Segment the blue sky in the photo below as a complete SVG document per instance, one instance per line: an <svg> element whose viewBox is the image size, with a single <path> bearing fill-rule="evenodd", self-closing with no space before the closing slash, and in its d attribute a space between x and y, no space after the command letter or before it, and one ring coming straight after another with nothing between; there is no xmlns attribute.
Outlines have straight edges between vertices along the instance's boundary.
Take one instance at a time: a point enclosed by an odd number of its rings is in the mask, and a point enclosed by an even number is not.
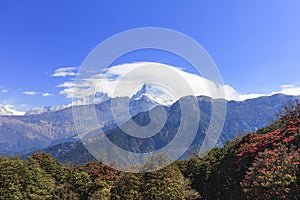
<svg viewBox="0 0 300 200"><path fill-rule="evenodd" d="M27 109L35 106L67 104L71 101L59 92L63 89L56 86L70 80L70 77L55 77L51 76L58 68L79 66L91 50L102 41L119 32L134 28L151 26L169 28L183 33L191 37L201 44L212 57L219 69L224 83L232 87L241 94L258 93L266 94L282 90L281 85L293 85L289 87L300 87L299 79L300 71L300 1L276 1L272 0L260 1L139 1L64 1L58 0L40 1L36 0L18 1L12 0L10 1L1 1L0 10L0 104L13 104L19 109ZM138 61L152 61L163 62L180 66L184 62L174 59L169 59L168 55L159 54L158 58L135 54L135 56L130 56L120 59L123 63Z"/></svg>

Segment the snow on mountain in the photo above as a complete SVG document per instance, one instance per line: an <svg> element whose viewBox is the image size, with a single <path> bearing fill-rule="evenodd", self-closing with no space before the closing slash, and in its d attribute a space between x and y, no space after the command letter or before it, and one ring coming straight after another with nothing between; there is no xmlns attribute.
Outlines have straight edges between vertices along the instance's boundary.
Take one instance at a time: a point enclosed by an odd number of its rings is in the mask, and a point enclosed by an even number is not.
<svg viewBox="0 0 300 200"><path fill-rule="evenodd" d="M92 95L79 100L73 102L67 105L57 106L47 106L32 108L31 110L27 111L25 115L34 115L41 114L47 112L52 112L56 111L61 110L68 107L75 106L84 105L97 104L101 103L109 99L108 95L106 93L100 92L98 92L94 95Z"/></svg>
<svg viewBox="0 0 300 200"><path fill-rule="evenodd" d="M153 106L158 105L169 106L173 104L176 100L175 96L165 88L163 86L153 83L145 83L130 99L131 114L137 114L138 112L150 110ZM59 106L46 106L34 108L30 109L32 110L27 111L25 115L32 115L41 114L47 112L52 112L60 110L68 107L75 106L97 104L104 102L110 99L110 98L106 93L102 92L98 92L94 95L88 96L73 102L71 104Z"/></svg>
<svg viewBox="0 0 300 200"><path fill-rule="evenodd" d="M136 92L131 98L131 100L139 101L143 100L147 100L146 99L160 105L169 106L173 104L176 100L175 95L174 95L167 89L160 85L153 83L145 83L141 88L141 89Z"/></svg>
<svg viewBox="0 0 300 200"><path fill-rule="evenodd" d="M52 112L60 110L65 108L69 106L61 105L63 106L46 106L33 108L26 112L25 115L34 115L41 114L47 112Z"/></svg>
<svg viewBox="0 0 300 200"><path fill-rule="evenodd" d="M0 115L23 115L26 113L24 112L23 112L15 110L14 106L6 104L7 105L0 105Z"/></svg>

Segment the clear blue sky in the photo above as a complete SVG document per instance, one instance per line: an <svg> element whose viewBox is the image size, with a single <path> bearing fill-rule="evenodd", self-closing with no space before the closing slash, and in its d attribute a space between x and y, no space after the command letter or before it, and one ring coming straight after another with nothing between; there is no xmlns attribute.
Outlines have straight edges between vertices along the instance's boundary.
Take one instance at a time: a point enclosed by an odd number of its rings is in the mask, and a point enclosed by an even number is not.
<svg viewBox="0 0 300 200"><path fill-rule="evenodd" d="M133 28L149 26L165 27L179 31L191 37L201 44L211 56L217 65L222 76L224 83L232 86L240 93L267 93L280 90L280 85L289 84L299 84L300 66L300 1L278 1L274 0L256 1L221 1L141 1L135 0L121 1L94 1L30 0L24 1L9 0L0 2L0 91L0 103L11 103L21 108L20 104L26 104L30 107L34 106L66 104L68 100L58 93L62 89L55 87L65 81L65 77L50 77L57 68L73 66L79 66L90 51L99 43L114 34ZM39 95L24 95L25 91L36 91L42 93ZM43 93L50 93L54 96L42 97Z"/></svg>

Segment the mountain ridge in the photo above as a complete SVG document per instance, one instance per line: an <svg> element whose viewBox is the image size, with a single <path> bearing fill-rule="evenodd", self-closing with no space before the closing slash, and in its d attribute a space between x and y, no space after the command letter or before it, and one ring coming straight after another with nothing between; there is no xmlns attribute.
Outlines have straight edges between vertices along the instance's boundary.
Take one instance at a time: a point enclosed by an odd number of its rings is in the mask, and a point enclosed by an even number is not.
<svg viewBox="0 0 300 200"><path fill-rule="evenodd" d="M268 125L271 121L275 119L275 114L280 112L283 108L283 106L295 100L296 97L284 95L275 95L268 97L262 97L246 101L227 101L227 114L222 132L217 145L220 147L226 143L226 141L239 137L249 132L255 131L262 127ZM180 105L177 100L171 107L167 109L168 115L168 120L163 129L153 138L147 140L137 139L132 139L116 126L112 126L104 132L115 143L123 146L127 150L134 152L147 152L165 145L176 133L177 128L180 124ZM205 130L210 121L210 108L212 99L208 97L200 96L198 98L198 105L201 111L201 123L197 134L191 146L183 156L183 158L188 157L198 151L202 143ZM146 125L149 118L148 112L143 112L138 114L132 119L138 124L143 126ZM50 153L56 156L56 158L64 157L64 152L61 151L53 146L51 149ZM127 143L122 144L122 141L132 141ZM224 100L218 99L213 101L226 101ZM168 133L168 138L163 136ZM79 152L80 150L76 149L76 144L75 146L76 151ZM44 151L49 152L46 147Z"/></svg>

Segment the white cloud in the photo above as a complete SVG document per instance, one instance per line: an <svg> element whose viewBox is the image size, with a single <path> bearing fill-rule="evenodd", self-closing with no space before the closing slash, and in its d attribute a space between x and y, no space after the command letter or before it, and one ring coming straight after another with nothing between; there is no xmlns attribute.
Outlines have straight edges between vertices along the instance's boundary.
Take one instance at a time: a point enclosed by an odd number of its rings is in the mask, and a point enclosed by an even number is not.
<svg viewBox="0 0 300 200"><path fill-rule="evenodd" d="M296 86L292 84L285 84L283 85L279 86L282 88L292 88Z"/></svg>
<svg viewBox="0 0 300 200"><path fill-rule="evenodd" d="M23 93L23 94L32 96L40 94L39 92L33 91L26 91L24 92Z"/></svg>
<svg viewBox="0 0 300 200"><path fill-rule="evenodd" d="M47 93L48 92L42 94L43 97L53 96L53 94Z"/></svg>
<svg viewBox="0 0 300 200"><path fill-rule="evenodd" d="M141 62L139 63L132 63L119 65L108 68L102 73L95 74L91 76L82 78L75 81L71 80L57 86L63 89L59 92L69 98L81 98L92 95L97 91L106 92L110 97L123 96L132 96L141 85L146 82L153 82L167 86L171 86L169 88L173 94L175 93L177 98L188 95L197 95L195 96L203 95L215 98L224 98L228 100L235 100L239 101L269 95L280 93L291 95L300 95L300 86L298 87L294 85L282 85L279 91L268 93L270 94L239 94L232 86L224 84L223 85L217 84L209 80L197 75L183 71L182 69L164 64L147 62ZM187 83L190 89L184 86Z"/></svg>
<svg viewBox="0 0 300 200"><path fill-rule="evenodd" d="M98 91L106 92L110 96L114 97L119 96L132 96L141 85L146 82L153 82L167 86L177 98L188 95L203 95L210 96L214 98L218 98L235 99L238 94L233 88L228 85L218 85L209 80L194 74L186 72L179 68L159 63L142 62L140 63L136 63L124 64L111 67L105 70L104 73L95 74L87 78L85 78L74 81L67 81L57 86L64 89L59 93L64 95L68 98L80 98L91 95Z"/></svg>
<svg viewBox="0 0 300 200"><path fill-rule="evenodd" d="M273 91L269 93L257 93L245 94L241 94L239 95L237 100L244 100L248 99L257 98L263 96L270 96L276 94L283 94L287 95L300 96L300 84L283 84L285 85L281 85L279 90L277 91Z"/></svg>
<svg viewBox="0 0 300 200"><path fill-rule="evenodd" d="M263 96L268 96L268 94L262 94L251 93L247 94L239 94L237 98L233 100L244 101L242 100L257 98Z"/></svg>
<svg viewBox="0 0 300 200"><path fill-rule="evenodd" d="M300 95L300 84L293 84L289 85L283 85L279 86L281 87L281 90L277 92L272 92L275 93L282 93L288 95Z"/></svg>
<svg viewBox="0 0 300 200"><path fill-rule="evenodd" d="M78 67L62 67L64 68L59 68L55 70L55 72L50 76L59 77L74 76L78 75L77 74Z"/></svg>
<svg viewBox="0 0 300 200"><path fill-rule="evenodd" d="M7 90L4 86L0 86L0 93L7 93L8 92L8 88Z"/></svg>
<svg viewBox="0 0 300 200"><path fill-rule="evenodd" d="M47 92L43 92L31 91L27 91L23 92L23 94L31 96L40 95L43 97L46 97L53 96L53 94Z"/></svg>

